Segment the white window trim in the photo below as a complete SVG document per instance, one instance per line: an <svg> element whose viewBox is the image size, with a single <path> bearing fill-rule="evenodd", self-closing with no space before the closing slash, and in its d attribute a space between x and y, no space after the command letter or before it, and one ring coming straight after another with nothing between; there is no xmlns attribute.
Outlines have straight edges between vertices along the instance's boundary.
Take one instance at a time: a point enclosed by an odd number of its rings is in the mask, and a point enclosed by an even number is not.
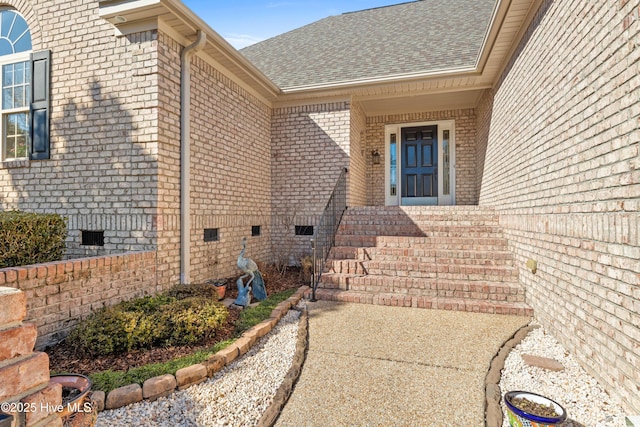
<svg viewBox="0 0 640 427"><path fill-rule="evenodd" d="M32 51L28 51L24 52L21 52L9 55L0 56L0 162L15 162L28 160L28 155L29 151L27 148L27 156L23 157L5 159L5 147L6 143L4 129L4 116L7 114L30 111L30 105L31 101L27 99L27 103L26 107L21 108L5 109L7 110L2 109L2 96L3 66L6 65L21 62L27 62L29 67Z"/></svg>
<svg viewBox="0 0 640 427"><path fill-rule="evenodd" d="M456 199L455 191L456 187L456 147L455 120L447 120L443 121L436 121L390 124L385 126L385 184L384 189L386 206L399 206L401 203L402 188L401 175L402 164L401 159L401 128L427 126L436 125L438 129L438 157L440 163L443 158L443 150L442 143L444 130L449 130L450 134L450 166L451 182L450 195L443 197L443 178L442 173L438 173L438 205L456 205ZM396 152L397 166L396 171L397 193L394 197L390 193L390 136L395 133L396 135ZM441 166L439 165L439 171L441 171Z"/></svg>

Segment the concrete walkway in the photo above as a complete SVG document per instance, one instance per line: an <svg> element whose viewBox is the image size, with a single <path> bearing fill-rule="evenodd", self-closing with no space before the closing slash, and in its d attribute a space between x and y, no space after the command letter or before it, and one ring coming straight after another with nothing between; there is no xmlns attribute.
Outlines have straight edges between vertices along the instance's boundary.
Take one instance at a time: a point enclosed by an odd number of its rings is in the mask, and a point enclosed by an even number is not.
<svg viewBox="0 0 640 427"><path fill-rule="evenodd" d="M276 426L440 426L449 425L484 426L484 380L491 360L505 341L530 320L526 317L508 316L319 301L309 304L310 321L309 330L310 339L308 354L302 373L291 397L277 422Z"/></svg>

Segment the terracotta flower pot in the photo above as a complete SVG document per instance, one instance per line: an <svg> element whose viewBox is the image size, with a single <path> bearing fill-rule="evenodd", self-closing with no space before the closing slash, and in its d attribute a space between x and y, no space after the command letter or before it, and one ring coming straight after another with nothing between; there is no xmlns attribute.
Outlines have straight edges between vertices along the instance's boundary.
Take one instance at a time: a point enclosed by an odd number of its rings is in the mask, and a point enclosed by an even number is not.
<svg viewBox="0 0 640 427"><path fill-rule="evenodd" d="M50 378L50 383L59 383L63 388L63 405L60 415L64 425L88 427L94 425L97 414L97 409L90 403L89 394L91 389L92 383L88 377L78 374L63 374L61 375L52 375Z"/></svg>
<svg viewBox="0 0 640 427"><path fill-rule="evenodd" d="M217 293L218 297L218 301L222 300L225 298L226 290L226 284L217 283L213 285Z"/></svg>

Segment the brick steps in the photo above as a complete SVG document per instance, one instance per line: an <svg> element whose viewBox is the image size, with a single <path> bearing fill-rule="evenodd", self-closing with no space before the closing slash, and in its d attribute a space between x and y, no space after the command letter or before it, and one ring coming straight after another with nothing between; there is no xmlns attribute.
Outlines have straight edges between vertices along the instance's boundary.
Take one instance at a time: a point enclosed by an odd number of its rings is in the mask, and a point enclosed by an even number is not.
<svg viewBox="0 0 640 427"><path fill-rule="evenodd" d="M385 293L393 293L417 296L446 297L461 297L483 300L503 301L524 302L524 291L519 285L508 282L495 282L486 278L482 280L465 280L441 278L393 277L378 275L358 275L335 273L324 273L322 282L325 289L349 290L364 292Z"/></svg>
<svg viewBox="0 0 640 427"><path fill-rule="evenodd" d="M397 236L438 237L502 237L502 231L500 227L496 226L464 225L426 225L422 224L418 225L400 225L390 224L378 225L364 224L346 225L342 224L339 228L338 233L342 235L369 235L378 236L382 235Z"/></svg>
<svg viewBox="0 0 640 427"><path fill-rule="evenodd" d="M342 271L345 267L350 268L356 262L362 265L372 268L376 268L374 263L369 263L373 256L376 263L399 263L422 264L459 266L485 266L489 267L494 266L504 266L509 267L513 265L513 258L498 258L494 259L486 257L476 257L472 258L458 257L455 254L449 257L427 256L410 256L389 254L371 253L361 258L351 258L347 257L335 259L330 259L327 261L326 268L335 272Z"/></svg>
<svg viewBox="0 0 640 427"><path fill-rule="evenodd" d="M518 271L513 265L513 258L493 210L479 207L365 207L348 209L339 227L335 246L331 251L319 284L318 297L330 300L493 313L531 315L531 309L525 304L525 293L518 281Z"/></svg>
<svg viewBox="0 0 640 427"><path fill-rule="evenodd" d="M432 248L418 248L412 247L408 248L390 247L365 247L343 246L335 246L331 252L331 259L340 260L351 259L364 261L372 259L374 256L377 260L402 258L411 259L419 259L426 262L435 259L436 262L446 263L450 260L460 260L471 263L481 263L486 260L510 263L513 261L513 255L510 251L484 250L463 250Z"/></svg>
<svg viewBox="0 0 640 427"><path fill-rule="evenodd" d="M377 275L391 277L397 276L433 278L458 278L464 280L474 280L478 277L498 281L517 279L518 273L511 265L476 265L452 263L439 263L433 259L426 258L422 261L411 261L402 259L388 260L379 260L374 261L342 260L335 260L330 262L329 272L332 273Z"/></svg>
<svg viewBox="0 0 640 427"><path fill-rule="evenodd" d="M507 251L507 242L505 238L491 237L475 237L471 238L462 236L417 237L413 236L350 235L345 235L337 234L335 242L336 246L369 247L381 247L415 249L418 248L427 249L437 247L440 249L478 251L491 251L489 250L503 251Z"/></svg>
<svg viewBox="0 0 640 427"><path fill-rule="evenodd" d="M435 297L421 296L414 296L398 294L365 292L337 290L333 289L318 289L315 294L318 299L334 301L357 303L392 306L422 308L429 309L450 310L471 312L495 314L523 316L529 317L533 315L533 310L527 304L523 303L506 302L504 303L458 298Z"/></svg>

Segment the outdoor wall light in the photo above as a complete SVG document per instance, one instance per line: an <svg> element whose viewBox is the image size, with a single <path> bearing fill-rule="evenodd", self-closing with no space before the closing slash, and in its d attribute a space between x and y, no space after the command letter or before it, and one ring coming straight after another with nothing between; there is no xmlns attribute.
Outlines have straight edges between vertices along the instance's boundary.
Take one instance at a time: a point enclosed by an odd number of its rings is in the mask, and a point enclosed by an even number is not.
<svg viewBox="0 0 640 427"><path fill-rule="evenodd" d="M381 157L379 151L376 149L371 152L372 158L372 163L375 165L380 164L380 159Z"/></svg>
<svg viewBox="0 0 640 427"><path fill-rule="evenodd" d="M526 263L527 268L529 268L533 274L536 274L537 272L537 261L536 261L532 259L528 259Z"/></svg>
<svg viewBox="0 0 640 427"><path fill-rule="evenodd" d="M123 16L119 15L116 15L108 19L109 22L115 25L122 24L126 22L127 22L127 18Z"/></svg>

